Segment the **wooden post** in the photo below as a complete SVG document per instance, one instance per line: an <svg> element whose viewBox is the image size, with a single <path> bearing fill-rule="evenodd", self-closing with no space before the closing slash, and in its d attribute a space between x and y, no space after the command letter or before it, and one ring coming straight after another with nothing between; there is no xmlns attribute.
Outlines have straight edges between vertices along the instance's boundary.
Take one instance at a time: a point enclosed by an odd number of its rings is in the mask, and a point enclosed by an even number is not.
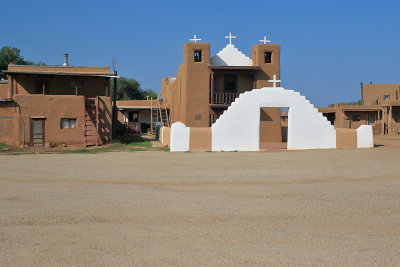
<svg viewBox="0 0 400 267"><path fill-rule="evenodd" d="M99 97L97 94L96 99L96 124L97 140L97 146L99 146Z"/></svg>
<svg viewBox="0 0 400 267"><path fill-rule="evenodd" d="M117 79L118 78L114 77L114 86L113 99L112 116L112 138L115 139L117 138L117 131L116 127L117 123L117 108L116 104L117 86ZM117 76L117 71L115 71L115 76Z"/></svg>
<svg viewBox="0 0 400 267"><path fill-rule="evenodd" d="M45 84L45 80L43 80L42 87L42 91L43 95L45 95L45 91L46 89Z"/></svg>
<svg viewBox="0 0 400 267"><path fill-rule="evenodd" d="M14 85L14 80L13 76L9 76L11 77L11 85L10 98L12 99L13 98L14 88L13 89Z"/></svg>
<svg viewBox="0 0 400 267"><path fill-rule="evenodd" d="M388 135L392 135L392 107L390 104L389 108L388 121Z"/></svg>
<svg viewBox="0 0 400 267"><path fill-rule="evenodd" d="M210 87L211 85L210 92L210 104L213 104L214 102L214 74L212 71L211 76L211 83Z"/></svg>

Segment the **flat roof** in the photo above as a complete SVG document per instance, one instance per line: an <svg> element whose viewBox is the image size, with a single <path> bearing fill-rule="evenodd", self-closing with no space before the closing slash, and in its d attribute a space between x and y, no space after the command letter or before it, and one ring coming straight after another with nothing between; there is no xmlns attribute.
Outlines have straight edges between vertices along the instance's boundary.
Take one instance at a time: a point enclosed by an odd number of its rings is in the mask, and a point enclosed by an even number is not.
<svg viewBox="0 0 400 267"><path fill-rule="evenodd" d="M216 66L212 65L208 68L215 70L261 70L261 66Z"/></svg>
<svg viewBox="0 0 400 267"><path fill-rule="evenodd" d="M69 72L47 72L19 71L7 71L3 70L2 73L9 74L17 74L36 75L49 75L68 76L84 76L99 77L116 78L120 78L120 76L117 76L111 73L110 74L92 73Z"/></svg>

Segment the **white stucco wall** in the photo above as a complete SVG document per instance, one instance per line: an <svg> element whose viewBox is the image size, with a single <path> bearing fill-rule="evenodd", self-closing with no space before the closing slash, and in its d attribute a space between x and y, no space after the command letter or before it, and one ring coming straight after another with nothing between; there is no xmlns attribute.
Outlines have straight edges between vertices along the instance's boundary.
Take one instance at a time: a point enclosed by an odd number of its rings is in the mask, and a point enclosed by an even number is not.
<svg viewBox="0 0 400 267"><path fill-rule="evenodd" d="M361 125L357 130L357 148L369 148L374 147L373 136L373 130L372 126L368 125Z"/></svg>
<svg viewBox="0 0 400 267"><path fill-rule="evenodd" d="M336 148L336 131L327 119L307 100L297 92L280 88L268 88L256 89L244 93L240 95L212 126L212 150L215 151L259 151L259 145L260 107L289 107L288 120L288 149L306 149L329 148Z"/></svg>
<svg viewBox="0 0 400 267"><path fill-rule="evenodd" d="M170 140L170 151L173 152L185 151L189 151L190 133L190 128L186 127L184 123L176 122L178 123L173 123L171 127Z"/></svg>
<svg viewBox="0 0 400 267"><path fill-rule="evenodd" d="M234 45L230 44L229 44L219 52L213 57L211 59L211 65L222 66L253 66L253 61L243 53L237 49Z"/></svg>

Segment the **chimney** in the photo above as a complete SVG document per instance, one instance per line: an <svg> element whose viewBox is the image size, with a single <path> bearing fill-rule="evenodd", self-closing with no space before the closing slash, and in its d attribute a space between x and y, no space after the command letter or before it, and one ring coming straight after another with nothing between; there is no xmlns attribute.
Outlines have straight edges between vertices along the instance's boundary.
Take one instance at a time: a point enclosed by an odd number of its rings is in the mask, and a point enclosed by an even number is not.
<svg viewBox="0 0 400 267"><path fill-rule="evenodd" d="M64 56L64 61L63 66L69 66L68 59L68 53L65 53Z"/></svg>

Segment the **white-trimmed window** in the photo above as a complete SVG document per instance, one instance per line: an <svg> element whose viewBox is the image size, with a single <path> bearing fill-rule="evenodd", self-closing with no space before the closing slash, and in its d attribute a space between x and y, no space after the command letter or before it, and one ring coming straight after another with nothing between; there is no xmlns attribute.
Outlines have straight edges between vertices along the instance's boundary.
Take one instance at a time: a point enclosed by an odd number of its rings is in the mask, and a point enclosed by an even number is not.
<svg viewBox="0 0 400 267"><path fill-rule="evenodd" d="M76 119L74 118L62 118L61 121L61 129L65 129L76 128Z"/></svg>

